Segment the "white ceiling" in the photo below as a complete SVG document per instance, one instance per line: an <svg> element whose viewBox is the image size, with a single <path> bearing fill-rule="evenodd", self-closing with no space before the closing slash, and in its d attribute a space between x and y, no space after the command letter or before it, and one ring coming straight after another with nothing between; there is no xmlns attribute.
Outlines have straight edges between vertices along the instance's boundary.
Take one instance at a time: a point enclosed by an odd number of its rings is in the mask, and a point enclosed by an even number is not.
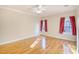
<svg viewBox="0 0 79 59"><path fill-rule="evenodd" d="M72 6L67 5L69 6L65 5L66 6L62 5L46 5L43 7L47 10L45 11L44 11L40 14L39 15L33 12L33 7L34 9L35 5L0 5L0 9L1 8L12 10L20 11L25 13L26 14L34 16L38 16L43 17L51 15L54 15L60 13L69 11L74 10L78 7L73 5L74 6L70 5Z"/></svg>

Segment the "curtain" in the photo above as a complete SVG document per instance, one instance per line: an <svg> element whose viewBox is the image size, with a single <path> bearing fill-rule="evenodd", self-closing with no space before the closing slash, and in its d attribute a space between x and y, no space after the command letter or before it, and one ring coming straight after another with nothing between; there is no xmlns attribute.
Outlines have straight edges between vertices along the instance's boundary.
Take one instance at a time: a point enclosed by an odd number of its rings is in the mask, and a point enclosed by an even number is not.
<svg viewBox="0 0 79 59"><path fill-rule="evenodd" d="M40 23L40 30L42 33L43 21L44 20L41 20Z"/></svg>
<svg viewBox="0 0 79 59"><path fill-rule="evenodd" d="M47 26L47 20L43 20L45 21L41 20L40 23L40 31L42 32L43 28L45 31L46 33L48 31ZM42 27L44 26L44 28ZM43 25L43 24L44 24L44 25Z"/></svg>
<svg viewBox="0 0 79 59"><path fill-rule="evenodd" d="M45 20L45 32L47 32L48 31L47 26L47 20Z"/></svg>
<svg viewBox="0 0 79 59"><path fill-rule="evenodd" d="M75 16L70 16L70 19L72 27L72 35L76 35L76 27Z"/></svg>
<svg viewBox="0 0 79 59"><path fill-rule="evenodd" d="M64 32L64 27L65 17L61 17L60 20L60 27L59 32L62 33Z"/></svg>

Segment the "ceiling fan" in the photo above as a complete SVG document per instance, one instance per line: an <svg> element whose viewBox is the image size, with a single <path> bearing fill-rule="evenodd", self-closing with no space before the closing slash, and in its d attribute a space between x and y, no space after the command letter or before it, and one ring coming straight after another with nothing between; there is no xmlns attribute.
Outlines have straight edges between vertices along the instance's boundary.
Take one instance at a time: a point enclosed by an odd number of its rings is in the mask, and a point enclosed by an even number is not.
<svg viewBox="0 0 79 59"><path fill-rule="evenodd" d="M33 13L34 12L38 14L40 14L44 12L45 10L46 12L46 9L44 5L35 5L33 9Z"/></svg>

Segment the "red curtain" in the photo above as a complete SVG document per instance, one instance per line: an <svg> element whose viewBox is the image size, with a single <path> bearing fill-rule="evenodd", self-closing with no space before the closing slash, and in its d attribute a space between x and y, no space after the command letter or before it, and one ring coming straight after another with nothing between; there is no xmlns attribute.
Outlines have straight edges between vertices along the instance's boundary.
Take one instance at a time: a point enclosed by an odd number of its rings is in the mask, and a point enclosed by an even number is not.
<svg viewBox="0 0 79 59"><path fill-rule="evenodd" d="M61 17L60 20L60 28L59 32L62 33L64 32L64 25L65 17Z"/></svg>
<svg viewBox="0 0 79 59"><path fill-rule="evenodd" d="M45 20L45 32L47 32L48 31L47 26L47 20Z"/></svg>
<svg viewBox="0 0 79 59"><path fill-rule="evenodd" d="M42 33L43 21L44 20L41 20L40 23L40 30Z"/></svg>
<svg viewBox="0 0 79 59"><path fill-rule="evenodd" d="M72 27L72 34L75 35L76 35L76 27L75 16L70 16L70 19Z"/></svg>

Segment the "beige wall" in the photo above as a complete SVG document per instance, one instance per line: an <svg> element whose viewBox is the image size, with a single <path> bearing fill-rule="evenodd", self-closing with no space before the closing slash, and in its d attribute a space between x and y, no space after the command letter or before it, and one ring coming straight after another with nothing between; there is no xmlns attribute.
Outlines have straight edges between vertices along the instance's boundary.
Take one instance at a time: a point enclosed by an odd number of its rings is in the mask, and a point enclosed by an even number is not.
<svg viewBox="0 0 79 59"><path fill-rule="evenodd" d="M59 33L60 20L60 16L61 17L65 16L63 17L70 16L74 15L75 17L76 13L74 9L73 11L66 12L59 14L46 17L44 18L48 19L48 31L47 35L50 36L62 39L72 40L72 41L76 40L76 37L72 35L67 35L65 34L63 35Z"/></svg>
<svg viewBox="0 0 79 59"><path fill-rule="evenodd" d="M5 43L5 42L17 40L31 37L35 35L38 35L39 34L39 30L36 29L39 29L39 23L40 19L39 21L40 18L31 16L27 14L23 13L25 14L19 12L11 11L12 10L2 9L0 7L0 43ZM76 13L73 9L73 11L65 12L60 14L48 16L49 17L45 17L45 19L48 19L48 33L45 33L49 36L50 36L62 39L75 40L76 40L75 36L63 35L59 34L59 29L60 17L65 16L69 16L74 15L75 17Z"/></svg>
<svg viewBox="0 0 79 59"><path fill-rule="evenodd" d="M5 9L0 9L0 43L9 42L7 41L12 41L20 39L27 38L34 36L34 30L35 26L34 28L36 22L36 18L28 15L26 14L21 13L9 10Z"/></svg>

